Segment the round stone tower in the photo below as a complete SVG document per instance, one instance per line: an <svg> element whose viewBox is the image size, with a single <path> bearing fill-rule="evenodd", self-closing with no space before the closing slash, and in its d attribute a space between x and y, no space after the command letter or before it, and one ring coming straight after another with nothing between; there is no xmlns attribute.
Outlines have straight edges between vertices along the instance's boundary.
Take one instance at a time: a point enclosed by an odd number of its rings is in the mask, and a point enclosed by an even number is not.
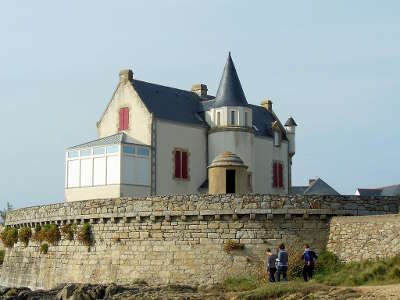
<svg viewBox="0 0 400 300"><path fill-rule="evenodd" d="M208 168L209 178L209 194L223 194L230 193L243 194L248 192L248 184L247 167L239 156L228 151L226 151L215 158Z"/></svg>

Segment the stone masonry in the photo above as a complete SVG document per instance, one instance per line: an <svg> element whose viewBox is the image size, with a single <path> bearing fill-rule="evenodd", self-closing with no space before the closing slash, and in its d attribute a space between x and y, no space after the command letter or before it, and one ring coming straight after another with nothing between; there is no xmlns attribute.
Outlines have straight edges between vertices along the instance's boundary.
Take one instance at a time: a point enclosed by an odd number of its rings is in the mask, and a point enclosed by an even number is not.
<svg viewBox="0 0 400 300"><path fill-rule="evenodd" d="M329 234L329 221L332 216L383 214L398 212L399 199L388 197L364 198L349 196L253 195L198 195L151 197L136 199L127 198L83 201L33 207L11 211L7 216L6 226L22 227L48 223L63 224L76 224L79 229L84 222L92 225L94 244L89 248L79 243L76 238L72 242L62 238L57 245L50 245L48 254L41 254L38 243L31 241L26 249L19 241L12 249L7 249L0 281L0 285L23 286L48 289L63 283L111 283L126 284L141 280L156 284L171 283L208 285L220 282L227 276L262 271L265 249L269 247L275 249L281 241L290 244L309 242L317 251L325 248ZM223 246L230 240L243 244L244 248L226 252Z"/></svg>
<svg viewBox="0 0 400 300"><path fill-rule="evenodd" d="M327 246L328 250L336 254L343 261L358 261L368 259L380 259L388 257L392 257L400 254L400 215L387 215L383 216L344 217L335 217L331 219L329 239Z"/></svg>

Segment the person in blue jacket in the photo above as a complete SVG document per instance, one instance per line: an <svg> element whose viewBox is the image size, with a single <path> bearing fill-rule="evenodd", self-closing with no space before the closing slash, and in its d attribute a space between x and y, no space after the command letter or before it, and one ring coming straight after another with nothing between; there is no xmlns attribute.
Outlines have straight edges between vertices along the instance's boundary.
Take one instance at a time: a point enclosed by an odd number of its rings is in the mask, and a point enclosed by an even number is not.
<svg viewBox="0 0 400 300"><path fill-rule="evenodd" d="M308 281L308 280L312 279L313 274L315 266L315 262L317 258L317 256L315 252L310 249L309 244L305 244L304 247L304 253L302 257L303 260L304 258L303 275L304 281Z"/></svg>
<svg viewBox="0 0 400 300"><path fill-rule="evenodd" d="M285 251L285 246L282 242L279 247L278 258L276 259L277 265L277 274L276 278L277 282L280 282L280 276L282 273L283 281L287 281L287 277L288 259L288 254L286 250Z"/></svg>

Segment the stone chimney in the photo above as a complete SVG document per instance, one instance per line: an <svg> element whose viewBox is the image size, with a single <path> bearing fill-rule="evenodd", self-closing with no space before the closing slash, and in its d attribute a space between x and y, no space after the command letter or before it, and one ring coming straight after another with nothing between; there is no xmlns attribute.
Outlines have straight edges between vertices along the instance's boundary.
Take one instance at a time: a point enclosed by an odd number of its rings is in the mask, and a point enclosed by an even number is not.
<svg viewBox="0 0 400 300"><path fill-rule="evenodd" d="M121 83L125 83L133 79L133 74L132 70L128 69L124 69L119 72L120 82Z"/></svg>
<svg viewBox="0 0 400 300"><path fill-rule="evenodd" d="M271 111L272 111L272 101L270 99L266 99L268 100L265 100L261 102L261 106L265 108L266 110Z"/></svg>
<svg viewBox="0 0 400 300"><path fill-rule="evenodd" d="M208 90L207 85L203 84L193 84L192 87L191 91L195 93L201 97L202 98L206 98L207 96L207 92Z"/></svg>
<svg viewBox="0 0 400 300"><path fill-rule="evenodd" d="M310 177L309 182L309 186L311 186L315 181L315 179L311 179Z"/></svg>

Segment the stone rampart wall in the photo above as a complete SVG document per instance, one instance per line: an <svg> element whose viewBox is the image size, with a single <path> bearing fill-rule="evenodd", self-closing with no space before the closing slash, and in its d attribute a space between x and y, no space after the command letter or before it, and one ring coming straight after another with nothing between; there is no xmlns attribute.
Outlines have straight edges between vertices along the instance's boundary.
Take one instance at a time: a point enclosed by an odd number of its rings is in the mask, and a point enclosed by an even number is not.
<svg viewBox="0 0 400 300"><path fill-rule="evenodd" d="M358 261L368 259L379 259L387 257L392 257L400 254L400 215L387 215L383 216L344 217L336 217L332 218L330 226L330 231L327 249L337 255L343 261Z"/></svg>
<svg viewBox="0 0 400 300"><path fill-rule="evenodd" d="M259 272L263 267L264 254L267 247L274 249L282 242L300 246L304 242L309 242L316 250L325 248L329 233L329 221L332 216L351 215L383 214L397 212L399 199L390 198L362 198L351 196L330 197L316 196L225 195L221 196L199 195L152 197L137 199L115 199L74 202L26 208L12 211L7 215L6 225L18 227L29 226L33 228L38 224L54 223L60 226L64 224L76 224L78 229L85 223L91 223L94 242L90 248L79 243L76 238L72 241L62 238L57 245L50 245L48 254L40 254L40 245L32 240L26 248L19 242L11 249L7 249L0 281L0 285L25 286L33 288L51 288L61 283L71 282L82 283L112 283L127 284L139 280L144 280L150 283L178 283L207 285L222 281L225 277L237 274ZM241 243L245 248L226 252L224 247L230 241Z"/></svg>

